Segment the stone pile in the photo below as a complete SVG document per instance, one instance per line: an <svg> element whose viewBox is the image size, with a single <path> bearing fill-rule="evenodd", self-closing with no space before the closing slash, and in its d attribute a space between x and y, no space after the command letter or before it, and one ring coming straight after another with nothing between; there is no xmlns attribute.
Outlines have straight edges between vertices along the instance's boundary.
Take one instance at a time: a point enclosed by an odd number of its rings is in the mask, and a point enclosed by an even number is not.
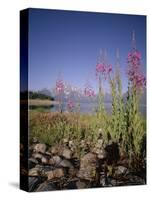
<svg viewBox="0 0 150 200"><path fill-rule="evenodd" d="M146 184L144 178L138 176L133 174L129 169L127 165L120 165L119 155L119 151L117 148L117 144L114 143L106 145L103 138L101 134L97 141L93 149L89 149L89 145L86 140L82 140L79 147L84 149L84 154L79 158L75 157L75 152L76 146L74 141L69 141L66 139L64 139L63 144L58 144L51 146L51 147L45 144L39 142L34 138L33 142L30 147L30 151L29 153L30 157L28 161L28 165L29 187L29 191L44 191L66 189L76 189L96 187L104 187L122 185Z"/></svg>

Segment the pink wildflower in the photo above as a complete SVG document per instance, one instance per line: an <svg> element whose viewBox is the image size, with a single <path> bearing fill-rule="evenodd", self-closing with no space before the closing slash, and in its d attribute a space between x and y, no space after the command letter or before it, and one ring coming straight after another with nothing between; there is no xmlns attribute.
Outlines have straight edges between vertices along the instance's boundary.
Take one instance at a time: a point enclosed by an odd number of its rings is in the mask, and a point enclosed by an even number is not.
<svg viewBox="0 0 150 200"><path fill-rule="evenodd" d="M135 49L132 50L132 51L128 53L127 60L129 68L128 71L128 75L129 79L133 84L136 87L141 88L145 86L146 84L146 79L144 75L140 72L141 60L141 53Z"/></svg>
<svg viewBox="0 0 150 200"><path fill-rule="evenodd" d="M67 103L68 110L72 111L74 107L75 106L73 101L70 99L69 99Z"/></svg>
<svg viewBox="0 0 150 200"><path fill-rule="evenodd" d="M146 84L146 79L144 75L142 74L137 74L135 77L135 82L136 86L141 88L142 87L143 88Z"/></svg>
<svg viewBox="0 0 150 200"><path fill-rule="evenodd" d="M103 63L97 63L96 68L96 72L99 73L104 73L105 71L105 64Z"/></svg>
<svg viewBox="0 0 150 200"><path fill-rule="evenodd" d="M56 92L59 94L61 94L64 90L65 87L63 81L61 80L57 80L56 83Z"/></svg>
<svg viewBox="0 0 150 200"><path fill-rule="evenodd" d="M134 50L130 52L129 52L127 57L127 61L129 65L130 66L136 68L140 67L141 62L140 59L141 61L141 56L140 52L136 51L138 50Z"/></svg>
<svg viewBox="0 0 150 200"><path fill-rule="evenodd" d="M103 63L98 63L96 66L96 77L98 78L99 75L102 75L104 78L106 80L108 76L112 71L112 65L109 64L107 65Z"/></svg>

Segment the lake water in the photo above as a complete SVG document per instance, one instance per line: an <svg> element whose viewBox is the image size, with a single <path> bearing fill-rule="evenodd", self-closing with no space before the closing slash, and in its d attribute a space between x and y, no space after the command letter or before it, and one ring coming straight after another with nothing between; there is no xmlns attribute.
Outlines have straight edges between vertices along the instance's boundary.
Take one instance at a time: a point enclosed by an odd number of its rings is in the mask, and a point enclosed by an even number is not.
<svg viewBox="0 0 150 200"><path fill-rule="evenodd" d="M85 103L80 103L80 112L83 113L92 113L96 111L98 107L98 103L97 105L95 102L83 102ZM111 105L112 107L111 103L105 103L105 108L106 112L111 113ZM146 113L146 105L140 105L139 109L142 114L145 115ZM51 108L49 109L52 111L59 111L59 106L57 105L55 105ZM63 111L67 111L67 103L64 103L62 107L63 107ZM77 111L77 108L75 108L74 111Z"/></svg>

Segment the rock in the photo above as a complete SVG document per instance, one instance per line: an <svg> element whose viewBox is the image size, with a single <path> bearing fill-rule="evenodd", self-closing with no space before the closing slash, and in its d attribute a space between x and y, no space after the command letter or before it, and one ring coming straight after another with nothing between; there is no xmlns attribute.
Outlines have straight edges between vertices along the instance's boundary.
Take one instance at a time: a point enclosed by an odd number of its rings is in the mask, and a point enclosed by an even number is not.
<svg viewBox="0 0 150 200"><path fill-rule="evenodd" d="M64 176L64 172L62 168L58 168L57 170L56 168L53 172L55 178L60 178Z"/></svg>
<svg viewBox="0 0 150 200"><path fill-rule="evenodd" d="M109 187L115 186L119 186L117 180L111 177L107 177L107 179L106 186Z"/></svg>
<svg viewBox="0 0 150 200"><path fill-rule="evenodd" d="M80 145L81 148L85 148L86 144L85 140L81 140Z"/></svg>
<svg viewBox="0 0 150 200"><path fill-rule="evenodd" d="M48 165L43 165L45 166L41 165L39 165L39 164L34 167L35 168L30 169L28 175L31 176L38 176L45 177L46 176L46 172L52 170L52 167Z"/></svg>
<svg viewBox="0 0 150 200"><path fill-rule="evenodd" d="M50 150L53 155L60 155L62 150L62 146L58 145L53 145L55 146L52 146Z"/></svg>
<svg viewBox="0 0 150 200"><path fill-rule="evenodd" d="M87 184L85 182L81 181L77 181L76 183L77 189L82 189L87 188Z"/></svg>
<svg viewBox="0 0 150 200"><path fill-rule="evenodd" d="M68 145L71 151L74 152L76 148L76 147L75 143L71 140L71 142L70 140Z"/></svg>
<svg viewBox="0 0 150 200"><path fill-rule="evenodd" d="M62 152L62 156L67 159L71 159L72 155L72 151L70 149L64 148Z"/></svg>
<svg viewBox="0 0 150 200"><path fill-rule="evenodd" d="M118 176L121 178L117 179L116 177L116 179L112 177L107 177L107 186L122 186L137 185L144 185L145 183L144 179L143 179L140 177L129 173L129 174L122 176Z"/></svg>
<svg viewBox="0 0 150 200"><path fill-rule="evenodd" d="M55 165L55 160L54 162L53 158L51 158L48 163L50 165Z"/></svg>
<svg viewBox="0 0 150 200"><path fill-rule="evenodd" d="M44 181L46 182L40 184L38 188L37 187L36 192L45 191L49 191L56 190L57 189L54 183L48 181Z"/></svg>
<svg viewBox="0 0 150 200"><path fill-rule="evenodd" d="M115 184L116 186L116 180L111 177L109 177L109 176L104 173L106 172L101 172L100 175L100 182L99 180L100 186L105 187L115 186L113 185Z"/></svg>
<svg viewBox="0 0 150 200"><path fill-rule="evenodd" d="M81 140L80 144L80 148L81 148L83 152L88 152L89 151L90 143L90 142L87 138L87 140Z"/></svg>
<svg viewBox="0 0 150 200"><path fill-rule="evenodd" d="M54 175L53 170L46 172L46 177L47 175L48 180L51 180L55 178Z"/></svg>
<svg viewBox="0 0 150 200"><path fill-rule="evenodd" d="M97 159L96 155L92 153L89 153L85 155L81 158L80 163L80 168L78 173L77 176L78 177L82 179L88 180L91 181L95 180L97 172Z"/></svg>
<svg viewBox="0 0 150 200"><path fill-rule="evenodd" d="M102 137L103 136L99 136L99 138L93 150L91 151L94 153L96 153L98 158L101 159L105 159L107 155L107 154L104 147L104 141Z"/></svg>
<svg viewBox="0 0 150 200"><path fill-rule="evenodd" d="M78 170L73 167L74 168L69 168L68 172L69 176L74 177L76 177Z"/></svg>
<svg viewBox="0 0 150 200"><path fill-rule="evenodd" d="M35 168L30 169L28 175L31 176L39 176L40 174L40 173L39 169L35 167Z"/></svg>
<svg viewBox="0 0 150 200"><path fill-rule="evenodd" d="M51 153L47 151L46 150L45 155L50 156L51 156Z"/></svg>
<svg viewBox="0 0 150 200"><path fill-rule="evenodd" d="M38 161L34 158L31 157L30 159L29 157L29 161L33 162L34 164L38 164Z"/></svg>
<svg viewBox="0 0 150 200"><path fill-rule="evenodd" d="M142 178L136 175L130 174L129 174L125 177L128 179L128 183L127 181L126 185L145 185L146 183L147 182L143 179L145 178Z"/></svg>
<svg viewBox="0 0 150 200"><path fill-rule="evenodd" d="M126 167L122 166L117 166L115 169L115 176L119 176L124 175L127 171L128 169Z"/></svg>
<svg viewBox="0 0 150 200"><path fill-rule="evenodd" d="M29 147L29 152L33 152L34 150L35 144L30 144Z"/></svg>
<svg viewBox="0 0 150 200"><path fill-rule="evenodd" d="M34 146L34 151L38 153L43 153L43 155L46 151L46 147L47 148L45 144L39 143Z"/></svg>
<svg viewBox="0 0 150 200"><path fill-rule="evenodd" d="M107 155L106 151L104 149L101 149L97 150L96 154L97 152L97 157L100 159L105 159Z"/></svg>
<svg viewBox="0 0 150 200"><path fill-rule="evenodd" d="M71 139L71 142L70 140L68 145L70 148L74 147L74 143Z"/></svg>
<svg viewBox="0 0 150 200"><path fill-rule="evenodd" d="M59 164L60 167L69 168L74 168L71 162L67 160L62 160Z"/></svg>
<svg viewBox="0 0 150 200"><path fill-rule="evenodd" d="M63 140L63 144L67 145L69 141L67 140L69 139L65 138Z"/></svg>
<svg viewBox="0 0 150 200"><path fill-rule="evenodd" d="M53 156L49 161L50 166L51 165L55 165L55 166L59 165L62 160L59 156Z"/></svg>
<svg viewBox="0 0 150 200"><path fill-rule="evenodd" d="M103 148L104 144L104 140L102 139L98 139L96 146L96 148L100 148L99 149Z"/></svg>
<svg viewBox="0 0 150 200"><path fill-rule="evenodd" d="M35 153L31 155L33 156L32 157L36 159L40 159L41 161L42 156L43 155L39 153Z"/></svg>
<svg viewBox="0 0 150 200"><path fill-rule="evenodd" d="M30 177L28 178L29 192L31 192L35 191L35 190L43 180L44 179L42 179L39 177Z"/></svg>
<svg viewBox="0 0 150 200"><path fill-rule="evenodd" d="M38 161L34 158L29 158L28 163L29 169L33 168L33 166L34 168L37 163L38 165Z"/></svg>
<svg viewBox="0 0 150 200"><path fill-rule="evenodd" d="M108 182L112 185L110 186L119 186L119 184L118 184L116 179L110 178L108 178Z"/></svg>
<svg viewBox="0 0 150 200"><path fill-rule="evenodd" d="M40 165L39 164L34 167L37 168L41 176L45 176L45 174L48 170L49 171L53 169L53 167L49 165L42 165L44 164Z"/></svg>
<svg viewBox="0 0 150 200"><path fill-rule="evenodd" d="M64 172L62 168L57 168L57 169L49 171L48 171L45 173L49 181L50 180L51 180L55 178L60 178L64 176Z"/></svg>
<svg viewBox="0 0 150 200"><path fill-rule="evenodd" d="M43 164L48 164L49 162L49 161L46 157L42 156L41 161Z"/></svg>
<svg viewBox="0 0 150 200"><path fill-rule="evenodd" d="M48 160L47 156L43 156L43 155L39 153L36 153L32 154L33 159L37 159L38 160L44 164L48 164L49 162L49 158ZM36 162L36 164L37 164L37 163Z"/></svg>
<svg viewBox="0 0 150 200"><path fill-rule="evenodd" d="M107 186L106 176L105 175L101 175L100 178L100 186L104 187Z"/></svg>

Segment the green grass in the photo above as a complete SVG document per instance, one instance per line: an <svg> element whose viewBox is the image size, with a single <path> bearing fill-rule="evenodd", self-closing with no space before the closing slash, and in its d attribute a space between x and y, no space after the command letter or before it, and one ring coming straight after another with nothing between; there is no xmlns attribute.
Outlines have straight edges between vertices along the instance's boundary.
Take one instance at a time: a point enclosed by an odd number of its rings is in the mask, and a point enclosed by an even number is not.
<svg viewBox="0 0 150 200"><path fill-rule="evenodd" d="M111 115L105 114L102 118L102 116L82 114L72 113L66 113L50 112L52 113L40 112L30 111L29 113L30 125L29 123L30 133L30 141L34 137L38 138L39 141L50 145L60 144L63 143L63 139L73 140L76 145L76 150L79 154L81 150L79 148L81 140L86 140L89 144L92 149L95 145L99 136L99 129L102 129L106 145L108 142L108 133L109 133L113 141L118 142L114 136L114 134L111 134L112 130L112 119ZM137 134L134 134L134 137L132 138L129 137L129 133L125 132L123 134L123 141L124 139L123 147L128 156L133 150L131 147L131 141L134 146L134 151L135 157L143 158L145 153L144 143L144 139L146 136L146 124L144 119L140 116L137 120L138 125Z"/></svg>

